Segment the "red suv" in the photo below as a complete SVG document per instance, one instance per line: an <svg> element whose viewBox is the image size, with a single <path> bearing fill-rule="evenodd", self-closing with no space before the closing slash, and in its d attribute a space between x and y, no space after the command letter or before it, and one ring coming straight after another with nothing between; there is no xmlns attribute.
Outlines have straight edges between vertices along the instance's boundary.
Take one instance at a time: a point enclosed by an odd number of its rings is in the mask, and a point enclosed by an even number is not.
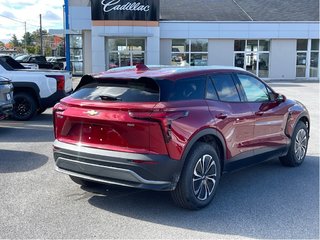
<svg viewBox="0 0 320 240"><path fill-rule="evenodd" d="M87 75L83 77L75 92L54 107L54 129L55 133L54 154L57 171L70 175L72 180L81 185L97 182L139 188L166 191L171 191L173 200L182 207L192 209L199 209L209 204L215 195L222 173L251 164L279 157L282 164L288 166L299 166L305 159L309 139L310 121L307 109L301 104L275 92L265 83L253 75L239 68L227 67L199 67L177 68L149 67L139 64L137 67L119 68L96 75Z"/></svg>

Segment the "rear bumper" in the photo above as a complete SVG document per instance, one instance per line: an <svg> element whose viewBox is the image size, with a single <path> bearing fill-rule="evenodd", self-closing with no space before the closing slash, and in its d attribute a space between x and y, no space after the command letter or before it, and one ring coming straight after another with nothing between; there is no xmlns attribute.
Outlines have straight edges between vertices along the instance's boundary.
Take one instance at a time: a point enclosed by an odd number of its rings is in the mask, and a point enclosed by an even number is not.
<svg viewBox="0 0 320 240"><path fill-rule="evenodd" d="M56 170L63 173L92 181L123 186L146 189L165 191L174 190L179 178L182 166L180 161L173 160L166 155L148 154L142 154L122 152L113 151L91 148L65 143L56 140L54 143L54 157L56 165Z"/></svg>

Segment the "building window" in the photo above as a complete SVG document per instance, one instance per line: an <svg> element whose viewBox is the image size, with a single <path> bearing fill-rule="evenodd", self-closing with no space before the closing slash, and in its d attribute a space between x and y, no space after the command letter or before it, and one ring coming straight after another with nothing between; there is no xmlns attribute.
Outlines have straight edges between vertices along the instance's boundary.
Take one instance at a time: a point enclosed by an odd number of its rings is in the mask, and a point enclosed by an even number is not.
<svg viewBox="0 0 320 240"><path fill-rule="evenodd" d="M301 40L297 40L297 51L296 70L296 77L306 77L307 58L308 48L308 40L306 39L299 39Z"/></svg>
<svg viewBox="0 0 320 240"><path fill-rule="evenodd" d="M83 44L82 35L70 35L70 54L71 70L74 75L83 75L84 71L83 70Z"/></svg>
<svg viewBox="0 0 320 240"><path fill-rule="evenodd" d="M298 39L297 42L297 48L296 69L296 77L307 78L317 78L319 74L319 39Z"/></svg>
<svg viewBox="0 0 320 240"><path fill-rule="evenodd" d="M207 66L208 64L208 39L173 39L172 42L172 46L171 63L172 65L183 66Z"/></svg>
<svg viewBox="0 0 320 240"><path fill-rule="evenodd" d="M319 75L319 39L312 39L311 42L311 46L310 63L310 78L317 78Z"/></svg>
<svg viewBox="0 0 320 240"><path fill-rule="evenodd" d="M269 62L270 44L270 40L235 40L234 45L234 60L235 58L234 64L236 67L240 67L246 69L246 70L255 74L260 77L265 78L269 77Z"/></svg>
<svg viewBox="0 0 320 240"><path fill-rule="evenodd" d="M110 38L107 40L108 58L108 64L107 69L118 67L129 66L134 66L138 64L145 64L145 39L141 38Z"/></svg>

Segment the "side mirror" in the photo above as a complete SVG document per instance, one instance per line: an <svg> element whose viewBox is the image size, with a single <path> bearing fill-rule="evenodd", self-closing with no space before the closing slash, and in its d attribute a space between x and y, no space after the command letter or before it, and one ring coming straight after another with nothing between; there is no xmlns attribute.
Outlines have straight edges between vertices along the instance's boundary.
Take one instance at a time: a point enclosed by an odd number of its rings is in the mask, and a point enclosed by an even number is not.
<svg viewBox="0 0 320 240"><path fill-rule="evenodd" d="M284 95L280 94L277 93L276 96L275 101L280 103L285 101L286 99L286 97Z"/></svg>

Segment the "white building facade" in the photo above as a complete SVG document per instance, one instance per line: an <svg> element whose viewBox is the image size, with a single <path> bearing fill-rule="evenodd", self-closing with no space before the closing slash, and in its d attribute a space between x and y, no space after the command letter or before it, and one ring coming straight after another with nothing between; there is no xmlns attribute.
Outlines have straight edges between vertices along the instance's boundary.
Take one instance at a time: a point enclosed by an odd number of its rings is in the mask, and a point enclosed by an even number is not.
<svg viewBox="0 0 320 240"><path fill-rule="evenodd" d="M71 64L73 72L80 75L95 72L100 72L111 68L132 65L143 63L147 65L186 65L190 66L209 65L222 65L242 67L264 79L284 79L319 80L320 73L319 68L320 57L319 53L319 6L316 1L310 0L307 4L314 4L313 11L318 11L313 15L307 12L296 15L286 11L294 11L284 7L273 14L266 20L262 18L253 16L249 0L243 1L215 1L207 1L209 5L200 7L187 5L187 0L179 1L149 0L67 0L69 27L65 32L70 35L70 44ZM295 2L299 1L291 0L287 4ZM286 15L281 15L282 10Z"/></svg>

